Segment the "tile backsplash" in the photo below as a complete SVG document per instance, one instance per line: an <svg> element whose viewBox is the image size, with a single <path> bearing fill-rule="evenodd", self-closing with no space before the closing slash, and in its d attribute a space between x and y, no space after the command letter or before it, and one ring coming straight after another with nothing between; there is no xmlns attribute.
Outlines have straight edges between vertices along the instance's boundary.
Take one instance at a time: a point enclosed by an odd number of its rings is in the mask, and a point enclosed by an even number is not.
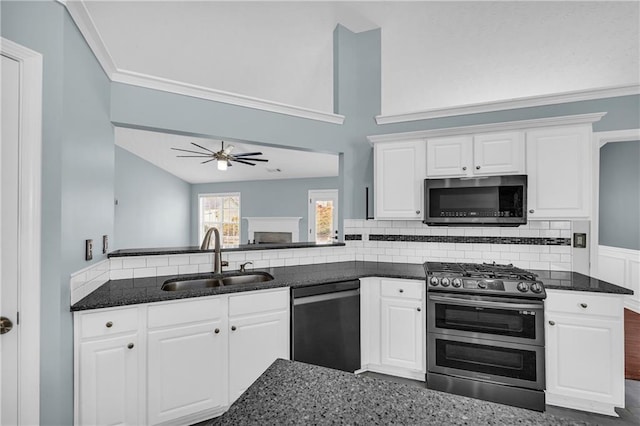
<svg viewBox="0 0 640 426"><path fill-rule="evenodd" d="M337 247L223 252L222 258L230 263L226 270L238 270L241 263L252 262L248 269L348 261L368 261L410 263L422 263L426 261L510 263L524 269L557 270L572 270L571 221L531 221L527 224L515 227L429 227L418 221L400 221L344 219L345 246ZM156 276L213 272L213 254L194 253L189 254L119 257L109 259L86 268L71 275L71 304L75 303L109 280Z"/></svg>

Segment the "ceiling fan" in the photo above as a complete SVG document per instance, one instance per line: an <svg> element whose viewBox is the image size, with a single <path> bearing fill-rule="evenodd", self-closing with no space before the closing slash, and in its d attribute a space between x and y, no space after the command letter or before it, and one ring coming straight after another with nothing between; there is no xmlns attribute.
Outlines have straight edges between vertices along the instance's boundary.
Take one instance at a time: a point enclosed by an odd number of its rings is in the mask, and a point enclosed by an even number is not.
<svg viewBox="0 0 640 426"><path fill-rule="evenodd" d="M231 154L231 150L235 149L233 145L229 145L225 148L223 140L220 151L215 152L205 147L192 142L190 143L202 151L197 151L178 148L170 148L174 150L188 153L196 155L176 155L180 157L203 158L207 160L200 162L203 164L213 161L217 161L217 168L222 171L227 170L227 166L232 166L231 162L236 162L253 166L257 165L252 162L268 162L268 159L254 158L249 158L258 155L262 155L262 152L254 152Z"/></svg>

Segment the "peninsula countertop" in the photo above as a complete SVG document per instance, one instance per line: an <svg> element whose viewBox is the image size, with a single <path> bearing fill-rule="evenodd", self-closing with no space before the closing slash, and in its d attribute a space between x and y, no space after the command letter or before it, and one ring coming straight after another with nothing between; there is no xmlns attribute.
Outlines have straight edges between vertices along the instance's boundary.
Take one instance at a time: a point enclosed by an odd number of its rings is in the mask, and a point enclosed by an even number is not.
<svg viewBox="0 0 640 426"><path fill-rule="evenodd" d="M200 289L173 291L164 291L160 289L165 281L178 278L191 279L198 277L212 277L212 274L194 274L150 277L110 280L78 302L71 306L71 311L77 311L197 297L282 287L297 287L370 277L395 278L420 280L427 281L423 264L353 261L255 269L248 272L267 272L275 278L271 281L249 284L240 284ZM553 289L573 291L584 291L625 295L634 293L631 290L575 272L553 271L534 271L549 290Z"/></svg>
<svg viewBox="0 0 640 426"><path fill-rule="evenodd" d="M288 360L278 359L252 384L224 415L211 421L208 425L326 424L399 425L538 425L588 425L586 423L528 410L379 379L359 376L349 373Z"/></svg>

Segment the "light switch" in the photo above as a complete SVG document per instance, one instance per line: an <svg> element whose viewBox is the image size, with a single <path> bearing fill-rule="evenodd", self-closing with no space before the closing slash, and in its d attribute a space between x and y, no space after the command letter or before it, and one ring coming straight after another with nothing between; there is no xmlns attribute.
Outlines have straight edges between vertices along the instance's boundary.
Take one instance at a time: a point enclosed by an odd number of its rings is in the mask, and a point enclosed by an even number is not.
<svg viewBox="0 0 640 426"><path fill-rule="evenodd" d="M93 246L93 241L92 239L89 239L85 240L85 260L87 261L92 260L93 256L92 254Z"/></svg>
<svg viewBox="0 0 640 426"><path fill-rule="evenodd" d="M102 242L102 253L105 254L107 253L108 249L108 237L107 235L103 235Z"/></svg>

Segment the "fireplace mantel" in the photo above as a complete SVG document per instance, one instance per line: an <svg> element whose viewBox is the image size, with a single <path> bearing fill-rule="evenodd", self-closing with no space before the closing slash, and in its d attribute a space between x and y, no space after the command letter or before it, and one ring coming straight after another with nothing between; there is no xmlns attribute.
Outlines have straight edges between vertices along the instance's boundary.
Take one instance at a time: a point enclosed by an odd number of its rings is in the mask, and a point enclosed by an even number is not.
<svg viewBox="0 0 640 426"><path fill-rule="evenodd" d="M246 217L242 219L247 220L248 226L247 228L249 241L254 241L254 232L290 232L292 236L292 242L300 242L299 229L299 223L302 217Z"/></svg>

